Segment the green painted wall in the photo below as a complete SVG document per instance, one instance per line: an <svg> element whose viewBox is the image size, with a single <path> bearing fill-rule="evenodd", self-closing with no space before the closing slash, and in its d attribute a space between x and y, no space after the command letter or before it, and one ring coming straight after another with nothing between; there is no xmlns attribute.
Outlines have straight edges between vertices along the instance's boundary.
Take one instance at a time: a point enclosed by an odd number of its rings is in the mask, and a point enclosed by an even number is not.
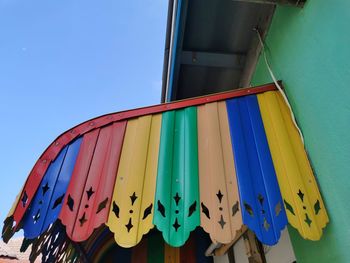
<svg viewBox="0 0 350 263"><path fill-rule="evenodd" d="M337 263L350 262L350 0L309 0L303 9L298 9L291 7L278 7L275 14L267 37L268 55L277 79L282 79L297 119L303 131L307 149L311 159L330 218L330 223L326 228L321 241L317 242L303 240L294 229L290 228L290 234L298 262ZM252 81L253 85L272 82L261 57Z"/></svg>

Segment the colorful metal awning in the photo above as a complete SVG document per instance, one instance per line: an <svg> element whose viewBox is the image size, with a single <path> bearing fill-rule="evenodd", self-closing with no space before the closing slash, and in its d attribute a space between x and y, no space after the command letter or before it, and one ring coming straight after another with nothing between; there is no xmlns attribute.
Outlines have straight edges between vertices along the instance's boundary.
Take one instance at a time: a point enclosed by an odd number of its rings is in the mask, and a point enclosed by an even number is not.
<svg viewBox="0 0 350 263"><path fill-rule="evenodd" d="M67 235L72 241L79 242L87 240L99 226L104 224L113 232L116 243L123 248L135 247L154 226L161 232L166 243L174 247L183 246L194 229L200 226L209 234L213 242L226 244L234 240L244 225L254 232L261 242L268 245L276 244L287 221L306 239L319 240L323 229L329 220L306 153L291 119L289 111L274 84L263 86L224 93L106 115L83 123L62 134L49 146L36 163L6 220L3 230L3 237L6 241L13 232L23 228L25 238L32 239L44 234L58 219L65 226Z"/></svg>

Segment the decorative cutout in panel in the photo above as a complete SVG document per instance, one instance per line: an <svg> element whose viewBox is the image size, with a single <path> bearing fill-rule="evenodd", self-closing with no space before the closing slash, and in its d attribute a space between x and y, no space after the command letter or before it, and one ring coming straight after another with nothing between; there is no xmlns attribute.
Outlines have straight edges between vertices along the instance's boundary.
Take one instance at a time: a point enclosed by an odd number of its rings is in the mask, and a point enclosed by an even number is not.
<svg viewBox="0 0 350 263"><path fill-rule="evenodd" d="M279 237L279 231L285 223L286 212L291 223L306 238L315 240L319 238L328 218L306 155L290 118L288 110L275 92L258 95L264 124L255 102L248 96L228 101L234 116L227 120L226 99L273 89L272 85L199 98L106 115L78 125L60 136L51 144L36 163L4 224L3 239L7 241L20 226L30 229L28 235L37 235L56 219L59 212L61 222L66 226L67 236L76 241L85 240L95 234L94 229L109 219L119 223L110 225L111 229L118 224L124 234L114 234L126 246L133 246L152 226L152 220L163 233L164 238L171 246L182 246L192 230L201 223L214 242L226 243L231 241L236 232L234 228L242 225L242 218L264 243L273 244ZM130 145L125 163L132 161L119 171L118 166L127 121L131 122L152 119L158 118L160 112L165 115L156 135L149 131L148 145L138 139L128 140ZM76 162L71 166L66 163L70 147L79 140L83 140ZM269 153L270 149L282 192L283 200L279 196ZM139 173L139 164L152 162L152 169ZM54 180L47 180L54 164L60 169ZM65 177L72 175L67 192L58 186L68 184ZM60 166L55 163L64 151L68 151ZM144 184L155 179L158 174L157 186L149 187ZM158 140L159 148L152 146L151 140ZM135 174L140 174L144 183L140 184ZM265 99L265 94L273 94L276 98L270 98ZM138 153L139 149L147 149L143 156ZM266 141L263 125L268 136L268 147ZM156 155L158 160L148 160ZM197 110L198 106L198 130L197 125ZM241 195L239 200L237 186Z"/></svg>
<svg viewBox="0 0 350 263"><path fill-rule="evenodd" d="M157 206L154 216L153 222L162 233L165 241L170 245L175 247L182 246L187 239L191 231L195 229L199 224L199 208L198 161L197 126L197 112L195 107L192 107L179 110L163 113L158 168L157 185L155 199Z"/></svg>
<svg viewBox="0 0 350 263"><path fill-rule="evenodd" d="M279 92L268 92L257 95L271 153L275 167L289 222L294 227L295 227L304 238L314 240L319 240L322 234L322 230L329 221L317 184L306 153L298 132L295 127L292 121L289 110Z"/></svg>
<svg viewBox="0 0 350 263"><path fill-rule="evenodd" d="M74 172L66 195L68 199L65 203L60 216L61 221L66 227L67 233L70 238L75 241L82 241L87 239L96 228L107 221L115 180L119 162L120 154L125 132L126 122L117 122L99 129L94 130L84 135L81 152L79 154Z"/></svg>
<svg viewBox="0 0 350 263"><path fill-rule="evenodd" d="M253 95L226 101L227 106L235 163L238 185L241 201L244 205L242 210L243 222L250 229L255 232L256 236L263 244L272 245L276 244L279 239L281 230L286 226L287 222L285 211L281 211L276 215L275 208L282 200L271 156L262 121L256 96Z"/></svg>
<svg viewBox="0 0 350 263"><path fill-rule="evenodd" d="M49 226L51 224L55 222L60 212L63 198L69 183L80 147L81 139L79 138L71 144L67 146L61 151L56 160L51 163L44 177L42 182L37 191L30 206L30 208L25 215L23 222L24 237L32 239L36 237L45 231Z"/></svg>
<svg viewBox="0 0 350 263"><path fill-rule="evenodd" d="M225 102L214 103L206 104L198 107L198 147L200 192L201 204L201 225L210 236L213 242L225 243L229 243L235 238L236 234L242 227L242 217L239 212L239 197L231 143L230 133Z"/></svg>
<svg viewBox="0 0 350 263"><path fill-rule="evenodd" d="M150 115L134 119L129 121L127 125L117 177L113 195L113 206L110 212L107 224L109 228L114 234L115 239L118 244L123 247L131 247L139 243L143 235L147 233L153 226L152 222L153 216L153 206L156 183L161 121L161 115Z"/></svg>

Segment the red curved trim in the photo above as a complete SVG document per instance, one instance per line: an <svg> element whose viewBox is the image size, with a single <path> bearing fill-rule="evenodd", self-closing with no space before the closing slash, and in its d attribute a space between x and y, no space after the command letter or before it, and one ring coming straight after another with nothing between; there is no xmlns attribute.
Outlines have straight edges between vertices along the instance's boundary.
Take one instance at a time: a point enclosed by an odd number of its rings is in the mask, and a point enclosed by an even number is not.
<svg viewBox="0 0 350 263"><path fill-rule="evenodd" d="M56 138L43 153L34 166L27 179L21 195L20 201L17 205L13 215L14 220L16 223L15 230L18 230L19 222L20 222L34 195L49 165L57 156L62 149L73 140L82 135L94 129L102 127L111 123L124 120L135 117L151 114L161 113L166 111L213 102L254 94L260 93L268 91L276 90L275 84L271 83L264 85L255 87L239 89L231 91L200 97L162 104L130 110L104 115L87 121L80 124L67 131ZM22 198L25 192L28 199L24 207L23 205Z"/></svg>

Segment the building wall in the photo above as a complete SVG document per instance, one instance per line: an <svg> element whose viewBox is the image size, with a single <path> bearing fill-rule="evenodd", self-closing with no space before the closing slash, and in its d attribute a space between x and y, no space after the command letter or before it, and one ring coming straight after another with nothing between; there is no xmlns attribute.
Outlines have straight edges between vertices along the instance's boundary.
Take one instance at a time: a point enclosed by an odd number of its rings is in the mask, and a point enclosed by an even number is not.
<svg viewBox="0 0 350 263"><path fill-rule="evenodd" d="M315 242L303 240L293 228L289 228L290 234L298 263L308 262L333 262L337 263L350 262L350 0L308 0L303 9L282 6L277 8L266 40L270 62L277 78L282 79L289 99L297 119L304 134L306 147L313 165L330 218L330 222L326 228L321 241ZM251 84L256 85L272 81L261 57Z"/></svg>

